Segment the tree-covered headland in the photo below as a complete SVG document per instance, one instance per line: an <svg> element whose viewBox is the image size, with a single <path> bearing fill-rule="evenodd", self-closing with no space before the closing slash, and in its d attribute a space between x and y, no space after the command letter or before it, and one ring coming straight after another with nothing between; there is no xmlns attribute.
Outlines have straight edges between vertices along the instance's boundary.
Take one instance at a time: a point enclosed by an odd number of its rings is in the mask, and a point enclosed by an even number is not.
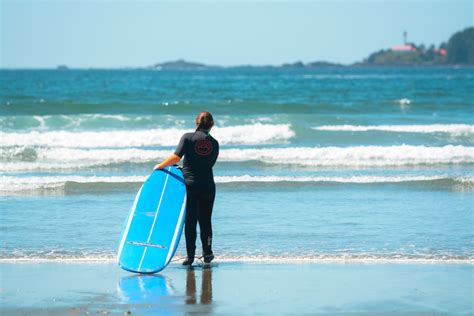
<svg viewBox="0 0 474 316"><path fill-rule="evenodd" d="M434 45L426 46L422 44L418 45L414 43L407 43L373 53L369 57L363 61L363 64L380 65L429 65L458 64L465 64L474 65L474 27L470 27L462 31L453 34L447 43L442 43L437 47Z"/></svg>

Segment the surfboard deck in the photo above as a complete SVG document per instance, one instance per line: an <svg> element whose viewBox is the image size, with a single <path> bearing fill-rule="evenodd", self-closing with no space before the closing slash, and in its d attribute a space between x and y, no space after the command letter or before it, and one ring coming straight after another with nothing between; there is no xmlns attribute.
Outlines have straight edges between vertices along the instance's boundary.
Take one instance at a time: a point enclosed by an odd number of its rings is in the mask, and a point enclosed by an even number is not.
<svg viewBox="0 0 474 316"><path fill-rule="evenodd" d="M123 269L132 272L148 274L161 271L169 264L178 246L184 224L186 204L186 188L182 172L174 166L154 171L143 184L137 194L123 226L117 257L119 266Z"/></svg>

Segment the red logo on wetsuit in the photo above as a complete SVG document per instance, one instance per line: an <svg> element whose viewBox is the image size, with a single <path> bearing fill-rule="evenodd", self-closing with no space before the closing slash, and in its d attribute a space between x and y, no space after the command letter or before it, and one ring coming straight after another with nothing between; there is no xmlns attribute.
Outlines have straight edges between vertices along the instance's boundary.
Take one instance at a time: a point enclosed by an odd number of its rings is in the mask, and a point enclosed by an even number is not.
<svg viewBox="0 0 474 316"><path fill-rule="evenodd" d="M198 141L195 146L195 151L198 155L205 156L209 155L212 151L213 150L213 146L211 142L209 140L205 139Z"/></svg>

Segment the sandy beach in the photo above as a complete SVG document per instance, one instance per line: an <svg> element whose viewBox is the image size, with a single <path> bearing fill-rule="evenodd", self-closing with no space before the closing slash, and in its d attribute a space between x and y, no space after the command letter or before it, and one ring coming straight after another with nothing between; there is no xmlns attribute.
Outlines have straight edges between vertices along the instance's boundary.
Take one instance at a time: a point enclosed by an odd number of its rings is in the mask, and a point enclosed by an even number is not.
<svg viewBox="0 0 474 316"><path fill-rule="evenodd" d="M270 314L375 315L473 315L473 266L469 264L443 264L315 263L266 263L232 262L217 263L210 269L203 269L198 266L191 270L182 267L177 263L172 264L160 274L140 276L122 271L113 263L2 263L0 267L1 275L1 315L82 315L95 314L128 315L173 315L192 314L215 315Z"/></svg>

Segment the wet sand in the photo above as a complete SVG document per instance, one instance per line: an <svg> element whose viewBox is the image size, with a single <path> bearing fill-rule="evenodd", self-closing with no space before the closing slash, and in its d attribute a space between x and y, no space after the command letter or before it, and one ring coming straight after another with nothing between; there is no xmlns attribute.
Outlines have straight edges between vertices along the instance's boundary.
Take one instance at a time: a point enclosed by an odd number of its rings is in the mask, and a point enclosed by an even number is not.
<svg viewBox="0 0 474 316"><path fill-rule="evenodd" d="M232 262L218 263L210 269L195 268L190 270L173 263L160 274L141 276L122 271L113 263L77 263L52 262L48 263L0 263L1 315L178 315L187 314L210 315L274 314L371 315L472 315L474 298L473 289L473 264L446 264L316 263L264 263Z"/></svg>

